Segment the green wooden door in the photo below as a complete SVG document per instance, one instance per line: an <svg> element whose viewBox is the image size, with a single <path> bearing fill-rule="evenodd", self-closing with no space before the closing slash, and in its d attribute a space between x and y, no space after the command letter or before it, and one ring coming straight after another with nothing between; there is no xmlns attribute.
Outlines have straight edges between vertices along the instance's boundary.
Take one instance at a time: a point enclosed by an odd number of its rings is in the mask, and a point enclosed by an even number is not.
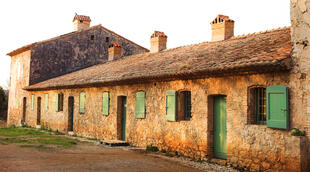
<svg viewBox="0 0 310 172"><path fill-rule="evenodd" d="M122 97L122 131L121 136L122 140L124 140L125 142L126 138L126 97Z"/></svg>
<svg viewBox="0 0 310 172"><path fill-rule="evenodd" d="M227 135L227 125L226 127L227 121L226 102L226 96L217 96L215 97L214 98L214 155L216 158L227 159L227 145L226 141Z"/></svg>

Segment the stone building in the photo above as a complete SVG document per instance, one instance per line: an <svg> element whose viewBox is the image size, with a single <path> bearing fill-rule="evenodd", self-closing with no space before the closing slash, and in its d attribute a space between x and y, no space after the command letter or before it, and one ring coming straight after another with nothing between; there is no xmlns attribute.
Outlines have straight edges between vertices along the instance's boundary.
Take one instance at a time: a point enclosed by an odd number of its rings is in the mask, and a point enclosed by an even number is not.
<svg viewBox="0 0 310 172"><path fill-rule="evenodd" d="M132 145L142 147L153 145L165 150L187 156L202 159L215 158L224 159L233 165L255 171L306 171L310 169L310 94L309 78L310 70L310 50L308 45L310 37L310 17L310 10L306 5L310 0L298 1L291 0L291 16L292 26L241 36L234 36L234 21L227 16L219 15L211 22L212 30L212 41L170 49L166 49L167 36L163 32L155 31L151 36L151 52L100 26L89 27L89 17L80 17L88 22L79 23L79 16L74 17L75 27L81 29L66 35L26 46L8 54L12 56L11 73L11 84L8 121L9 125L19 125L23 123L35 127L39 125L54 130L73 133L77 135L107 140L126 140ZM294 127L306 132L306 136L291 136ZM108 33L110 40L105 42ZM49 68L50 64L56 68ZM91 41L96 42L92 46Z"/></svg>

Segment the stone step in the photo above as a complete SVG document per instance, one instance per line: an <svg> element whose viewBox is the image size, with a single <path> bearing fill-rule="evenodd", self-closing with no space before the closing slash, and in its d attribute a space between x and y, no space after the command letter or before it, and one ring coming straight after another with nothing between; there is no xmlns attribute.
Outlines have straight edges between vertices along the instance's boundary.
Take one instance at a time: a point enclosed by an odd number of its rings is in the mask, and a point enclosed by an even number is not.
<svg viewBox="0 0 310 172"><path fill-rule="evenodd" d="M104 140L106 141L101 141L100 140L101 144L112 147L123 146L129 146L129 143L125 141L119 140Z"/></svg>
<svg viewBox="0 0 310 172"><path fill-rule="evenodd" d="M215 158L213 158L212 157L211 162L219 165L225 166L227 162L227 160Z"/></svg>

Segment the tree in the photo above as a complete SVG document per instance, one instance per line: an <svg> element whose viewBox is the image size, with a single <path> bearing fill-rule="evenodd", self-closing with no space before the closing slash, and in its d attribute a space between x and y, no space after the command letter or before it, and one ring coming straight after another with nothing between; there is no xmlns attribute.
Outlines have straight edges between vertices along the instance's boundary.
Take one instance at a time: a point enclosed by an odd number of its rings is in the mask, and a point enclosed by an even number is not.
<svg viewBox="0 0 310 172"><path fill-rule="evenodd" d="M6 119L8 106L8 96L5 92L1 86L0 87L0 119Z"/></svg>

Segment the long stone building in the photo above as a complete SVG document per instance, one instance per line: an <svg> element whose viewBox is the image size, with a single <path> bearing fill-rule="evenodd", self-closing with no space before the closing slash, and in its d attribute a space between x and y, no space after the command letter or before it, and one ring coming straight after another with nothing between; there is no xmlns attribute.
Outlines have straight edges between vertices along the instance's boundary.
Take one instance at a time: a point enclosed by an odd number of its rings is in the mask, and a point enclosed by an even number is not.
<svg viewBox="0 0 310 172"><path fill-rule="evenodd" d="M211 22L213 41L170 49L166 49L167 37L163 32L155 31L150 38L151 47L150 51L99 25L90 27L90 17L77 15L73 19L75 31L52 39L31 44L8 53L12 57L8 120L8 125L19 125L26 124L34 127L38 126L82 136L108 140L125 140L132 145L142 147L150 145L186 156L203 159L215 158L224 159L232 165L255 171L310 171L310 76L310 49L308 45L310 37L310 9L306 5L310 0L291 0L291 18L292 26L241 36L234 36L234 21L227 16L219 15ZM305 131L306 136L291 136L294 128Z"/></svg>

